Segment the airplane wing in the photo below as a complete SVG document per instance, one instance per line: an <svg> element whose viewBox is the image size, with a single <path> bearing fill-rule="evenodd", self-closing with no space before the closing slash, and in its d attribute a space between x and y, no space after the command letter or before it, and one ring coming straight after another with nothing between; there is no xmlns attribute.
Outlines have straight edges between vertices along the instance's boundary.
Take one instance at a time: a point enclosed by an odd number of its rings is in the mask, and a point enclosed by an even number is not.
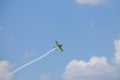
<svg viewBox="0 0 120 80"><path fill-rule="evenodd" d="M59 44L56 40L55 42L57 47L59 46Z"/></svg>
<svg viewBox="0 0 120 80"><path fill-rule="evenodd" d="M60 51L62 51L64 50L60 47L59 46Z"/></svg>

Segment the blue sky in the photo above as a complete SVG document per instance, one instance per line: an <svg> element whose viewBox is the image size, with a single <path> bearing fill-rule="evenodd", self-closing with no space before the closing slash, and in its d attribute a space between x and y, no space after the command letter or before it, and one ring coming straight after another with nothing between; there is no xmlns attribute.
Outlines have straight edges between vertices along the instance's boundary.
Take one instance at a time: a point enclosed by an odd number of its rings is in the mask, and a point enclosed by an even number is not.
<svg viewBox="0 0 120 80"><path fill-rule="evenodd" d="M0 64L1 70L5 71L6 74L14 70L24 64L42 55L53 48L56 40L63 44L64 52L54 51L52 55L50 55L43 59L29 66L18 72L6 79L3 75L3 72L0 72L0 79L7 80L64 80L94 80L92 79L99 80L104 78L103 74L108 76L115 75L110 79L115 80L120 79L117 75L120 75L120 70L116 67L119 65L120 57L120 29L120 9L119 0L56 0L51 0L53 1L47 0L8 0L1 0L0 3L0 42ZM100 71L100 69L111 69L111 72L107 71L100 74L97 71ZM85 74L87 66L91 68L88 68L88 75ZM93 77L93 72L94 73L98 74ZM110 80L107 76L104 80L108 79ZM100 68L96 67L96 65L101 67ZM12 68L11 71L9 71L9 68ZM97 69L95 71L92 69ZM83 72L84 74L79 74ZM7 68L4 67L7 66Z"/></svg>

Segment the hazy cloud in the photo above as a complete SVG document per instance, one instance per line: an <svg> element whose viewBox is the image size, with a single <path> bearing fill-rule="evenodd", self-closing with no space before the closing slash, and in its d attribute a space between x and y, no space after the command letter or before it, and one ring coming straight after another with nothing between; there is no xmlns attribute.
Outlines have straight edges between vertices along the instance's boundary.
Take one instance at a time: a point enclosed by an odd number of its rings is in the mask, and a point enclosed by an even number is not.
<svg viewBox="0 0 120 80"><path fill-rule="evenodd" d="M93 21L89 21L88 26L91 31L94 27Z"/></svg>
<svg viewBox="0 0 120 80"><path fill-rule="evenodd" d="M114 63L110 64L108 62L106 58L107 57L93 57L87 62L83 60L72 60L66 67L65 71L63 75L63 78L66 80L120 80L120 72L119 70L120 68L117 67L117 65L120 65L120 40L115 40L115 55L114 59L115 65Z"/></svg>
<svg viewBox="0 0 120 80"><path fill-rule="evenodd" d="M15 43L16 41L15 37L12 37L5 35L2 37L6 40L7 40L8 43Z"/></svg>
<svg viewBox="0 0 120 80"><path fill-rule="evenodd" d="M51 79L51 75L47 74L43 74L41 75L40 76L40 80L50 80Z"/></svg>
<svg viewBox="0 0 120 80"><path fill-rule="evenodd" d="M3 33L3 29L1 25L0 27L0 37L2 37Z"/></svg>
<svg viewBox="0 0 120 80"><path fill-rule="evenodd" d="M7 41L9 43L15 43L16 41L15 37L12 37L7 34L6 33L6 32L2 26L0 26L0 38L3 39L5 40L3 41Z"/></svg>
<svg viewBox="0 0 120 80"><path fill-rule="evenodd" d="M2 26L0 26L0 33L2 30Z"/></svg>
<svg viewBox="0 0 120 80"><path fill-rule="evenodd" d="M116 65L119 65L120 67L120 40L116 40L114 41L115 47L115 61Z"/></svg>
<svg viewBox="0 0 120 80"><path fill-rule="evenodd" d="M25 57L28 58L32 57L36 52L35 50L34 50L30 52L26 52L25 55Z"/></svg>
<svg viewBox="0 0 120 80"><path fill-rule="evenodd" d="M10 75L10 70L12 67L12 65L7 61L0 61L0 80L13 80L13 75Z"/></svg>
<svg viewBox="0 0 120 80"><path fill-rule="evenodd" d="M81 4L100 4L105 2L107 0L76 0L76 3Z"/></svg>

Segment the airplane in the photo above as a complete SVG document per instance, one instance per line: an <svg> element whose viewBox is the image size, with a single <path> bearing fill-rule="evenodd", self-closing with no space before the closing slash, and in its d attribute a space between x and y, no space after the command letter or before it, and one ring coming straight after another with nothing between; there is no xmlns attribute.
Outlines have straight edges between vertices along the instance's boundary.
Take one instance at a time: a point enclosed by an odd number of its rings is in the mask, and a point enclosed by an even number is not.
<svg viewBox="0 0 120 80"><path fill-rule="evenodd" d="M63 52L62 45L63 44L59 44L58 41L55 41L55 45L54 48L56 48L57 50L57 48L62 52Z"/></svg>

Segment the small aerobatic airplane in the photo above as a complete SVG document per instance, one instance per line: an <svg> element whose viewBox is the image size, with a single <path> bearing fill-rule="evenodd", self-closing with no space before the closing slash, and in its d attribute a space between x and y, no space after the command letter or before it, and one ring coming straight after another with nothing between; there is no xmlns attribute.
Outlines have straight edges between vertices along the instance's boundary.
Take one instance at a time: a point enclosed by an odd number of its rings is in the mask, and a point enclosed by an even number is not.
<svg viewBox="0 0 120 80"><path fill-rule="evenodd" d="M63 51L62 46L62 44L59 44L58 41L55 41L55 45L54 48L57 48L61 51Z"/></svg>

